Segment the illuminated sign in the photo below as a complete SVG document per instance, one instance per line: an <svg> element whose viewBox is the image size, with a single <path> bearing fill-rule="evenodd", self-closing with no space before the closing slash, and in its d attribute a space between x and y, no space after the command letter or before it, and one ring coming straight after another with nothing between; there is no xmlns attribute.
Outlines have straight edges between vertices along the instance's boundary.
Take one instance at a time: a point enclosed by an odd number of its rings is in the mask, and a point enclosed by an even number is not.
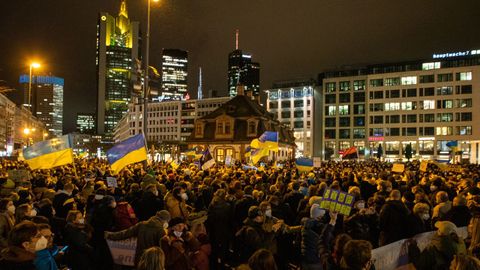
<svg viewBox="0 0 480 270"><path fill-rule="evenodd" d="M384 141L384 137L369 137L368 140L371 141Z"/></svg>
<svg viewBox="0 0 480 270"><path fill-rule="evenodd" d="M424 141L435 140L435 137L419 137L418 141L419 140L420 141Z"/></svg>
<svg viewBox="0 0 480 270"><path fill-rule="evenodd" d="M467 51L462 51L449 53L437 54L433 54L433 58L436 59L442 59L447 58L458 57L474 55L480 54L480 50L465 50Z"/></svg>

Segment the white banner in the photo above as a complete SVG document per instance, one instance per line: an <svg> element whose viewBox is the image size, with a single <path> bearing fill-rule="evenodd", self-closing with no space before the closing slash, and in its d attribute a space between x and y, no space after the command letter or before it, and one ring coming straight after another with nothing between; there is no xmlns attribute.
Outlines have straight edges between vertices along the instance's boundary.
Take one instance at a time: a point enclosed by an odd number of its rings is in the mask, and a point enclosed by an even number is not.
<svg viewBox="0 0 480 270"><path fill-rule="evenodd" d="M137 238L131 238L119 241L107 240L107 241L114 263L118 265L134 266L134 262L137 244Z"/></svg>

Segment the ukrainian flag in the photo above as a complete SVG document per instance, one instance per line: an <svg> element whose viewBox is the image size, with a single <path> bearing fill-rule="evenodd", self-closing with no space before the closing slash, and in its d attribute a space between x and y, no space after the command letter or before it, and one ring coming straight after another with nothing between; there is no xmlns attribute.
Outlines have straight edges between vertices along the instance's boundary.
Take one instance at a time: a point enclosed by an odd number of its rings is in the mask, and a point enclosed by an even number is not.
<svg viewBox="0 0 480 270"><path fill-rule="evenodd" d="M194 149L189 149L185 152L185 156L196 156L196 150Z"/></svg>
<svg viewBox="0 0 480 270"><path fill-rule="evenodd" d="M264 157L269 155L269 149L265 148L261 148L259 149L252 149L251 153L251 157L250 155L253 164L259 163L258 162L259 160Z"/></svg>
<svg viewBox="0 0 480 270"><path fill-rule="evenodd" d="M251 146L247 146L245 152L244 156L247 158L251 156L252 149Z"/></svg>
<svg viewBox="0 0 480 270"><path fill-rule="evenodd" d="M139 162L147 159L147 153L145 144L145 140L143 134L138 134L123 141L115 145L107 151L107 159L111 166L111 168L116 174L122 170L126 166L130 164Z"/></svg>
<svg viewBox="0 0 480 270"><path fill-rule="evenodd" d="M297 159L296 160L296 165L297 169L301 172L310 172L312 169L313 171L313 161L312 159L304 158L299 158Z"/></svg>
<svg viewBox="0 0 480 270"><path fill-rule="evenodd" d="M278 151L279 147L278 143L279 139L278 132L270 131L265 131L258 139L260 143L260 147L257 148L267 148L272 151Z"/></svg>
<svg viewBox="0 0 480 270"><path fill-rule="evenodd" d="M69 136L65 135L60 137L44 141L39 142L23 150L23 156L25 160L28 164L32 170L39 169L49 169L55 167L73 163L73 151L71 145L72 145Z"/></svg>

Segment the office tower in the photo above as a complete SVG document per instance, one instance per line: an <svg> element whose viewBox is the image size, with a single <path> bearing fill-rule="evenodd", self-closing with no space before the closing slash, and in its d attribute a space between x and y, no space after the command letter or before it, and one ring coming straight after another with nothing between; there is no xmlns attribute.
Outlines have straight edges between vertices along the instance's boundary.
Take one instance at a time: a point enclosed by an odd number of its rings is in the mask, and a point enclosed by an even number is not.
<svg viewBox="0 0 480 270"><path fill-rule="evenodd" d="M292 129L295 137L295 142L297 146L296 151L296 157L312 157L314 145L317 141L314 141L314 128L315 124L314 119L315 106L314 97L315 92L315 80L297 80L282 81L274 83L273 88L265 91L267 95L266 107L269 112L274 114L279 122Z"/></svg>
<svg viewBox="0 0 480 270"><path fill-rule="evenodd" d="M183 50L175 49L163 49L162 56L162 78L161 95L164 96L163 100L183 99L187 93L188 63L188 52Z"/></svg>
<svg viewBox="0 0 480 270"><path fill-rule="evenodd" d="M400 158L405 158L406 146L411 145L414 158L446 161L452 158L452 149L447 144L452 141L458 142L457 161L468 160L472 163L477 163L480 159L479 149L480 145L480 120L480 98L479 94L480 66L480 50L470 50L456 53L435 54L430 59L397 63L369 65L358 69L329 71L321 74L320 79L323 88L324 116L315 121L322 122L324 141L324 159L337 158L346 148L357 146L359 158L375 157L380 145L382 145L382 158L389 161L395 161Z"/></svg>
<svg viewBox="0 0 480 270"><path fill-rule="evenodd" d="M51 76L33 76L32 79L31 102L32 108L32 114L45 124L47 130L51 135L60 136L63 134L63 115L64 79L62 78ZM21 75L19 81L25 93L28 93L29 82L29 75ZM25 103L28 103L28 94L24 95Z"/></svg>
<svg viewBox="0 0 480 270"><path fill-rule="evenodd" d="M96 129L98 134L112 135L113 130L117 123L128 110L128 103L132 95L133 87L133 82L136 81L136 72L132 72L135 60L140 58L139 29L139 22L129 21L126 0L122 0L117 18L105 12L100 13L97 26L97 53L96 57L97 73L97 106Z"/></svg>
<svg viewBox="0 0 480 270"><path fill-rule="evenodd" d="M238 29L236 32L236 47L234 51L229 54L228 69L228 86L229 96L233 97L237 95L236 90L238 84L241 84L245 86L245 91L252 91L253 96L259 96L260 92L260 63L252 62L252 58L251 54L245 53L239 49L238 44Z"/></svg>
<svg viewBox="0 0 480 270"><path fill-rule="evenodd" d="M95 132L95 114L93 113L77 113L76 122L76 128L77 132L84 134L94 134Z"/></svg>
<svg viewBox="0 0 480 270"><path fill-rule="evenodd" d="M200 66L199 71L199 81L198 86L197 99L200 100L203 98L202 80L202 70Z"/></svg>

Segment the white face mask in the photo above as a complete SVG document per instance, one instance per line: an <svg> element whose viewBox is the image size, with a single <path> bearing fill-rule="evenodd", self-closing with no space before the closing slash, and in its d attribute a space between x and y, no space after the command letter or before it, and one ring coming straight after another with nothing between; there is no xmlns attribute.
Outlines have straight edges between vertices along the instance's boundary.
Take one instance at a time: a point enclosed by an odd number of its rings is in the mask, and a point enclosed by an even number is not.
<svg viewBox="0 0 480 270"><path fill-rule="evenodd" d="M432 192L438 189L437 188L437 187L433 185L432 186L431 184L430 189Z"/></svg>
<svg viewBox="0 0 480 270"><path fill-rule="evenodd" d="M158 190L156 190L152 193L156 196L158 196L159 193Z"/></svg>
<svg viewBox="0 0 480 270"><path fill-rule="evenodd" d="M186 201L188 200L188 195L186 193L182 193L181 196L182 199Z"/></svg>
<svg viewBox="0 0 480 270"><path fill-rule="evenodd" d="M15 209L16 209L14 205L12 205L7 208L8 212L12 213L10 214L15 214Z"/></svg>
<svg viewBox="0 0 480 270"><path fill-rule="evenodd" d="M430 217L430 216L427 212L426 214L424 214L420 217L424 220L428 220Z"/></svg>
<svg viewBox="0 0 480 270"><path fill-rule="evenodd" d="M163 227L165 230L168 229L169 225L166 221L163 225Z"/></svg>
<svg viewBox="0 0 480 270"><path fill-rule="evenodd" d="M360 210L365 208L365 203L358 203L357 206L358 210L359 208Z"/></svg>
<svg viewBox="0 0 480 270"><path fill-rule="evenodd" d="M84 218L82 218L78 220L78 223L81 224L85 224L85 222Z"/></svg>
<svg viewBox="0 0 480 270"><path fill-rule="evenodd" d="M35 217L37 215L37 211L34 209L32 209L30 215L30 217Z"/></svg>
<svg viewBox="0 0 480 270"><path fill-rule="evenodd" d="M35 251L40 251L46 248L47 248L48 242L48 241L44 236L40 236L42 237L36 242L35 249Z"/></svg>
<svg viewBox="0 0 480 270"><path fill-rule="evenodd" d="M179 231L181 232L175 231L173 232L176 237L179 238L182 236L183 232Z"/></svg>
<svg viewBox="0 0 480 270"><path fill-rule="evenodd" d="M54 217L56 214L56 212L54 208L53 207L52 214Z"/></svg>
<svg viewBox="0 0 480 270"><path fill-rule="evenodd" d="M273 210L269 209L265 211L265 215L268 217L272 217L272 211Z"/></svg>

